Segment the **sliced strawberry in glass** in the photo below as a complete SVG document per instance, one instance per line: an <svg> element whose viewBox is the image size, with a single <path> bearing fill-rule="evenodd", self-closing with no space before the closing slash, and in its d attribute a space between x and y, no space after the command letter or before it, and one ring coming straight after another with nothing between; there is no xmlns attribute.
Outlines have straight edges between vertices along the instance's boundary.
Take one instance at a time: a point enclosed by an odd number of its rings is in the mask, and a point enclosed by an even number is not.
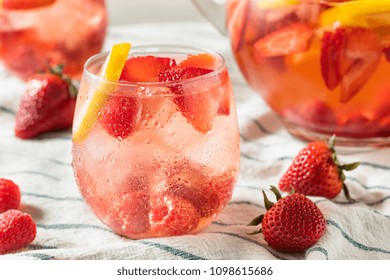
<svg viewBox="0 0 390 280"><path fill-rule="evenodd" d="M230 113L230 105L231 101L232 89L230 81L230 79L227 69L220 74L220 86L215 90L219 90L222 91L222 98L221 98L219 107L217 113L219 115L229 115Z"/></svg>
<svg viewBox="0 0 390 280"><path fill-rule="evenodd" d="M238 51L242 47L243 41L243 37L244 33L247 23L248 14L250 7L251 1L247 0L237 0L235 1L228 1L227 10L227 24L231 39L232 47L234 51Z"/></svg>
<svg viewBox="0 0 390 280"><path fill-rule="evenodd" d="M215 56L205 53L201 53L203 54L198 54L190 55L184 60L177 64L173 69L180 68L194 67L195 68L216 69L218 65L218 62Z"/></svg>
<svg viewBox="0 0 390 280"><path fill-rule="evenodd" d="M370 78L379 64L381 56L381 49L379 37L371 30L363 28L352 28L349 33L345 51L341 61L341 72L342 76L340 101L344 103L348 102L366 83Z"/></svg>
<svg viewBox="0 0 390 280"><path fill-rule="evenodd" d="M206 53L191 55L172 68L173 69L186 68L190 67L195 68L212 69L216 69L218 66L218 62L215 56ZM223 96L218 111L218 115L230 115L230 109L231 87L229 77L227 71L223 71L220 75L220 79L221 83L219 89L223 92Z"/></svg>
<svg viewBox="0 0 390 280"><path fill-rule="evenodd" d="M341 90L339 101L346 104L366 83L370 78L376 69L379 63L382 51L381 49L379 36L369 29L354 27L349 28L339 28L332 32L324 32L321 54L321 66L323 78L328 88L333 89L340 84Z"/></svg>
<svg viewBox="0 0 390 280"><path fill-rule="evenodd" d="M383 51L388 62L390 62L390 46L388 47L386 47Z"/></svg>
<svg viewBox="0 0 390 280"><path fill-rule="evenodd" d="M339 132L337 132L337 135L344 136L348 137L349 136L360 138L372 137L376 136L377 133L380 128L378 122L374 121L373 117L371 113L366 113L360 110L359 111L353 112L345 117L342 121L341 119Z"/></svg>
<svg viewBox="0 0 390 280"><path fill-rule="evenodd" d="M343 29L339 29L334 32L325 32L322 39L321 54L320 58L321 66L321 71L324 82L328 89L332 90L340 84L341 76L339 66L341 58L343 48L346 43L346 37Z"/></svg>
<svg viewBox="0 0 390 280"><path fill-rule="evenodd" d="M128 59L125 65L121 75L120 80L130 82L157 82L159 78L158 79L158 74L162 71L164 71L176 65L176 61L173 59L164 57L146 56L141 56L137 57L132 57Z"/></svg>
<svg viewBox="0 0 390 280"><path fill-rule="evenodd" d="M51 5L57 1L55 0L3 0L1 1L0 2L0 8L2 8L10 10L22 10L33 9L47 6Z"/></svg>
<svg viewBox="0 0 390 280"><path fill-rule="evenodd" d="M179 197L188 201L196 208L201 218L213 216L220 212L224 205L228 202L231 197L234 183L234 176L228 172L219 176L213 175L212 170L196 168L191 166L188 168L184 168L181 172L173 173L167 179L165 189L161 190L164 193L169 193L175 197ZM187 166L184 163L183 166Z"/></svg>
<svg viewBox="0 0 390 280"><path fill-rule="evenodd" d="M262 59L258 57L268 57L281 56L305 51L309 48L311 39L313 35L312 29L307 25L303 23L295 23L288 26L279 29L256 41L253 46L253 50L255 59L260 60Z"/></svg>
<svg viewBox="0 0 390 280"><path fill-rule="evenodd" d="M390 131L390 97L389 99L390 93L390 82L389 82L381 89L377 90L377 97L376 95L377 100L375 103L374 108L372 111L374 112L374 116L372 122L375 123L379 124L381 127L381 134L382 136L386 136L390 135L385 135L382 134Z"/></svg>
<svg viewBox="0 0 390 280"><path fill-rule="evenodd" d="M219 84L211 85L206 82L210 82L209 77L203 81L189 82L182 83L182 81L210 73L213 70L201 68L187 67L189 68L167 70L160 73L159 77L161 82L178 82L169 86L176 95L174 100L183 115L192 125L195 129L203 133L205 133L211 130L216 113L218 111L223 93L219 90L220 86ZM206 83L200 86L200 82ZM191 91L196 91L193 95Z"/></svg>
<svg viewBox="0 0 390 280"><path fill-rule="evenodd" d="M151 210L149 214L151 230L155 236L175 236L189 233L196 228L199 222L200 218L198 213L194 206L188 201L182 198L173 196L165 195L167 196L158 196L151 200Z"/></svg>
<svg viewBox="0 0 390 280"><path fill-rule="evenodd" d="M333 130L337 128L337 120L336 115L333 109L327 104L323 101L315 99L301 105L287 108L283 111L283 116L287 119L293 121L295 124L304 126L304 127L312 129L316 131L323 131L324 128Z"/></svg>
<svg viewBox="0 0 390 280"><path fill-rule="evenodd" d="M140 109L139 111L140 105L139 100L135 97L124 96L118 95L111 95L100 112L100 118L99 120L104 129L112 136L121 140L126 138L134 132L139 115Z"/></svg>
<svg viewBox="0 0 390 280"><path fill-rule="evenodd" d="M119 195L112 199L106 197L105 201L112 204L106 206L107 214L103 217L103 221L121 235L133 237L133 236L145 234L150 228L149 216L150 206L149 198L150 199L149 193L145 191L137 191L135 192L127 192L119 196Z"/></svg>
<svg viewBox="0 0 390 280"><path fill-rule="evenodd" d="M299 2L296 6L295 12L298 18L302 21L311 25L317 25L321 13L325 10L329 8L329 5L326 4L326 2L316 1L311 2L301 1L303 2Z"/></svg>

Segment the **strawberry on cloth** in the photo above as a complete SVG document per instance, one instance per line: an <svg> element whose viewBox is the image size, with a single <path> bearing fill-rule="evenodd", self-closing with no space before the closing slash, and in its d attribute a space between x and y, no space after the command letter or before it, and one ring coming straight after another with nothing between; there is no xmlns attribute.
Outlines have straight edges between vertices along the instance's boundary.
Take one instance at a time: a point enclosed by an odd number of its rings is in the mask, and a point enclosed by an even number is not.
<svg viewBox="0 0 390 280"><path fill-rule="evenodd" d="M279 182L279 189L283 191L289 192L293 190L297 193L314 196L321 196L331 199L337 196L343 188L347 200L350 199L348 189L344 182L345 178L344 171L349 171L358 167L359 163L353 162L355 163L341 165L338 159L334 148L335 142L335 137L333 135L328 144L322 141L311 142L300 151L293 161L288 169L283 175Z"/></svg>
<svg viewBox="0 0 390 280"><path fill-rule="evenodd" d="M16 116L15 131L15 136L24 139L28 139L33 138L43 133L56 130L69 129L72 125L75 108L77 90L70 79L62 76L62 67L57 69L53 69L49 72L40 74L33 75L27 82L27 87L25 92L21 99Z"/></svg>
<svg viewBox="0 0 390 280"><path fill-rule="evenodd" d="M282 252L288 252L290 253L301 252L316 244L323 234L325 230L326 224L325 219L320 209L309 199L305 195L296 193L289 194L282 198L280 193L276 187L271 187L271 191L275 194L277 200L276 204L269 201L263 190L264 202L267 212L258 216L249 223L249 226L256 226L261 224L261 228L251 234L263 233L265 241L272 247Z"/></svg>

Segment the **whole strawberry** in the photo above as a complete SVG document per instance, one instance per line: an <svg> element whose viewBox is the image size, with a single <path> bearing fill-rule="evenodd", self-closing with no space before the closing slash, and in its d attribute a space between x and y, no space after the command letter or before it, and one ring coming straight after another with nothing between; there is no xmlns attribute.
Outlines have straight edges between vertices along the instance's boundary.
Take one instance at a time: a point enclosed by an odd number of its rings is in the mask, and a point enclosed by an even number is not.
<svg viewBox="0 0 390 280"><path fill-rule="evenodd" d="M323 214L317 206L312 201L302 194L293 193L282 198L276 187L271 187L271 189L277 197L277 201L275 204L269 201L263 190L264 202L267 212L255 218L249 225L253 226L263 224L260 230L253 232L253 234L262 232L268 245L282 252L294 253L303 251L314 245L321 237L324 232L326 224Z"/></svg>
<svg viewBox="0 0 390 280"><path fill-rule="evenodd" d="M2 213L8 210L13 209L18 209L20 204L21 197L19 187L12 181L7 179L1 178L0 179L0 213Z"/></svg>
<svg viewBox="0 0 390 280"><path fill-rule="evenodd" d="M140 110L140 103L138 99L130 96L117 95L113 95L108 98L107 102L100 112L100 118L99 120L104 129L112 136L121 140L126 138L134 132L137 122L138 117Z"/></svg>
<svg viewBox="0 0 390 280"><path fill-rule="evenodd" d="M344 170L348 171L357 168L360 163L355 163L340 165L334 148L335 140L334 136L329 140L329 144L319 141L310 143L299 152L286 172L284 173L279 182L279 189L283 191L289 192L293 189L297 193L301 193L307 195L325 197L331 199L337 196L343 188L347 200L350 200L348 189L344 182L345 179Z"/></svg>
<svg viewBox="0 0 390 280"><path fill-rule="evenodd" d="M70 128L72 125L76 101L76 88L69 79L62 76L62 66L57 69L53 69L49 72L40 74L33 75L27 82L27 88L21 99L16 116L15 135L20 138L25 139L33 138L45 132Z"/></svg>
<svg viewBox="0 0 390 280"><path fill-rule="evenodd" d="M23 213L18 210L8 210L0 215L0 255L20 248L31 243L35 239L36 235L36 225L32 218L29 214Z"/></svg>

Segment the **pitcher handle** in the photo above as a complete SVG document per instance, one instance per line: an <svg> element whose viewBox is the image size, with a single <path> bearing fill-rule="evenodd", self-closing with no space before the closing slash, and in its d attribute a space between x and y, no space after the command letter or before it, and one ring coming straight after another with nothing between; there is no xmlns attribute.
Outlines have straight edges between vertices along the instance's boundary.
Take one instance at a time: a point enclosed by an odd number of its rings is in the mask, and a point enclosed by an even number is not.
<svg viewBox="0 0 390 280"><path fill-rule="evenodd" d="M206 19L224 35L226 35L227 32L226 27L226 17L225 8L226 0L192 0L192 1L196 7Z"/></svg>

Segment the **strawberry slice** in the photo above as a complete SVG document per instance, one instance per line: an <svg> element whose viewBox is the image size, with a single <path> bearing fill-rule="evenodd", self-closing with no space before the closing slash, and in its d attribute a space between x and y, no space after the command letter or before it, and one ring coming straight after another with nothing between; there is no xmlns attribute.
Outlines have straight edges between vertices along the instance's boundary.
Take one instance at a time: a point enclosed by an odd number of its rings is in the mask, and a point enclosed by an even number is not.
<svg viewBox="0 0 390 280"><path fill-rule="evenodd" d="M104 209L106 212L104 216L104 221L115 231L121 235L130 237L130 238L144 234L150 229L149 216L150 205L149 201L150 197L146 191L136 191L134 192L127 192L123 193L114 199L110 199L106 198L106 201L109 201L107 206Z"/></svg>
<svg viewBox="0 0 390 280"><path fill-rule="evenodd" d="M132 57L128 59L125 65L121 75L120 80L130 82L158 82L159 79L158 76L159 73L168 69L176 65L176 61L173 59L164 57L146 56L141 56L139 57Z"/></svg>
<svg viewBox="0 0 390 280"><path fill-rule="evenodd" d="M364 85L370 78L376 69L379 63L381 55L381 50L379 37L371 30L364 28L351 27L353 28L339 28L332 32L325 32L321 52L321 66L323 79L328 88L332 90L340 84L341 88L340 98L340 102L345 103L349 101Z"/></svg>
<svg viewBox="0 0 390 280"><path fill-rule="evenodd" d="M184 169L180 172L170 175L167 179L165 187L162 191L162 195L167 194L187 200L196 208L201 218L208 217L220 212L224 205L228 202L231 197L234 183L234 176L229 172L219 175L205 175L214 173L209 173L204 170L199 168L192 168Z"/></svg>
<svg viewBox="0 0 390 280"><path fill-rule="evenodd" d="M199 214L193 205L188 201L179 197L176 197L167 195L162 197L160 195L151 201L151 210L149 214L151 230L155 236L175 236L189 233L196 228L200 220Z"/></svg>
<svg viewBox="0 0 390 280"><path fill-rule="evenodd" d="M107 102L100 112L100 122L104 129L112 136L121 140L126 138L133 133L138 119L140 103L136 97L123 96L119 95L113 95L109 97Z"/></svg>
<svg viewBox="0 0 390 280"><path fill-rule="evenodd" d="M388 47L386 47L383 51L388 62L390 62L390 46Z"/></svg>
<svg viewBox="0 0 390 280"><path fill-rule="evenodd" d="M337 127L337 120L336 115L332 108L327 104L323 101L315 99L310 101L303 104L299 104L298 106L294 106L287 108L283 111L283 116L287 119L291 120L295 123L319 132L332 130Z"/></svg>
<svg viewBox="0 0 390 280"><path fill-rule="evenodd" d="M339 66L340 58L342 53L341 49L343 49L345 44L346 38L344 29L337 29L336 32L325 32L322 39L321 55L320 59L321 65L321 70L323 79L328 89L332 90L340 84L341 76Z"/></svg>
<svg viewBox="0 0 390 280"><path fill-rule="evenodd" d="M173 69L192 67L194 68L215 69L218 67L218 62L215 56L205 53L197 54L188 56L188 57L177 65L172 68ZM223 71L221 74L221 87L223 91L223 96L218 111L218 115L230 115L230 100L231 92L229 76L227 71Z"/></svg>
<svg viewBox="0 0 390 280"><path fill-rule="evenodd" d="M189 68L179 69L167 70L160 73L159 78L161 82L178 82L170 86L173 92L175 92L176 96L174 100L183 115L192 125L195 129L203 133L208 132L212 127L215 115L219 108L223 92L218 90L220 85L218 84L215 89L210 87L210 85L206 84L204 86L200 85L198 80L196 86L193 82L182 83L182 81L210 73L213 70L201 68L187 67ZM191 95L191 90L195 87L199 92L196 93ZM211 80L205 79L204 84ZM203 88L206 90L201 90Z"/></svg>
<svg viewBox="0 0 390 280"><path fill-rule="evenodd" d="M51 5L57 1L55 0L3 0L1 1L0 2L0 8L2 8L10 10L22 10L33 9L47 6Z"/></svg>
<svg viewBox="0 0 390 280"><path fill-rule="evenodd" d="M222 99L221 99L217 113L219 115L226 115L226 116L230 114L230 107L232 91L229 74L226 70L221 73L221 79L220 90L223 91Z"/></svg>
<svg viewBox="0 0 390 280"><path fill-rule="evenodd" d="M375 121L371 115L366 113L359 110L360 111L353 112L340 121L340 132L338 132L338 135L346 137L366 138L367 137L375 137L378 132L379 128L379 123Z"/></svg>
<svg viewBox="0 0 390 280"><path fill-rule="evenodd" d="M328 8L328 4L324 2L319 1L309 2L303 1L301 2L300 2L296 5L295 12L297 16L300 20L313 26L317 25L318 21L318 19L323 11L324 11Z"/></svg>
<svg viewBox="0 0 390 280"><path fill-rule="evenodd" d="M239 51L242 46L243 42L243 37L244 33L247 23L248 15L250 7L250 2L252 1L246 0L237 0L233 1L228 1L227 10L227 24L231 40L232 47L234 51Z"/></svg>
<svg viewBox="0 0 390 280"><path fill-rule="evenodd" d="M210 54L204 53L200 53L202 54L198 54L190 55L184 60L174 67L173 66L174 69L179 68L185 68L189 67L200 68L212 69L216 69L218 65L218 62L214 56Z"/></svg>
<svg viewBox="0 0 390 280"><path fill-rule="evenodd" d="M295 23L277 30L256 41L253 46L254 56L258 60L262 60L258 57L268 57L281 56L306 51L309 47L311 39L313 35L312 29L307 25L303 23Z"/></svg>

